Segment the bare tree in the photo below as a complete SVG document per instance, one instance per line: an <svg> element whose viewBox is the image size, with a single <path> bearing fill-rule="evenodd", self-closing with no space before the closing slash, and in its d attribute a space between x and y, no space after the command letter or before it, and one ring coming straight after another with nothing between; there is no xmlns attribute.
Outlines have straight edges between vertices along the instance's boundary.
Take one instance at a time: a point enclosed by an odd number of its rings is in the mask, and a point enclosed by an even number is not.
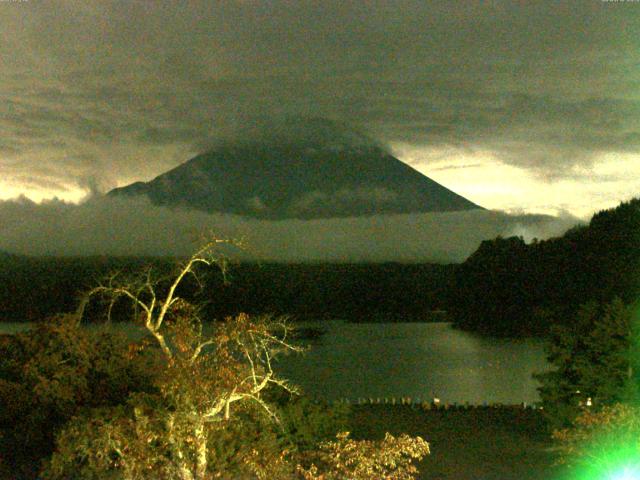
<svg viewBox="0 0 640 480"><path fill-rule="evenodd" d="M137 278L124 280L118 275L113 275L104 283L89 291L78 310L78 319L82 318L83 311L90 298L100 295L109 301L109 312L117 299L127 298L137 309L142 324L159 347L163 360L157 381L162 402L166 406L161 417L161 425L157 425L158 413L154 414L156 426L142 413L137 419L138 424L128 430L138 432L147 427L149 438L155 438L155 452L146 449L143 441L141 449L127 448L124 432L107 432L111 439L121 439L111 445L108 458L117 458L117 465L128 467L130 472L159 471L150 464L162 464L164 473L169 468L174 476L183 480L203 480L208 472L207 441L210 428L217 423L230 420L233 404L253 402L276 421L277 415L261 395L269 386L276 386L293 393L295 389L273 371L273 360L278 354L301 350L288 341L289 327L285 319L264 317L254 319L244 314L215 323L210 334L205 335L199 308L178 295L179 287L187 276L194 276L199 283L197 267L217 267L224 272L226 262L217 249L229 241L212 238L188 259L180 265L167 287L161 289L150 268ZM167 463L167 455L154 459L163 449L158 447L158 431L163 432L160 441L171 460ZM141 468L132 468L132 463L141 464ZM143 478L131 473L127 478Z"/></svg>
<svg viewBox="0 0 640 480"><path fill-rule="evenodd" d="M180 266L167 282L154 279L150 268L137 277L127 280L122 275L114 275L88 293L78 310L76 319L80 322L85 307L93 296L102 296L108 300L109 312L118 299L128 299L136 308L136 317L150 334L150 342L160 348L144 349L158 359L155 380L157 393L133 394L126 403L110 409L98 409L83 417L77 417L64 427L56 439L56 451L43 475L48 480L120 478L126 480L148 480L162 478L183 480L228 479L233 478L331 480L344 478L411 480L418 472L413 464L429 453L429 445L420 438L386 436L382 442L354 441L344 432L335 441L321 443L317 452L294 453L277 442L257 444L255 435L242 436L247 425L237 413L243 407L255 407L277 421L276 412L263 396L271 385L292 393L296 390L274 372L273 361L278 354L301 350L288 341L289 327L284 319L265 317L252 318L244 314L215 323L210 334L206 334L199 307L179 296L179 287L186 277L194 276L199 283L197 267L219 267L224 273L225 261L218 253L218 247L229 242L213 238ZM236 443L233 468L227 470L212 451L212 441L241 431L240 446Z"/></svg>

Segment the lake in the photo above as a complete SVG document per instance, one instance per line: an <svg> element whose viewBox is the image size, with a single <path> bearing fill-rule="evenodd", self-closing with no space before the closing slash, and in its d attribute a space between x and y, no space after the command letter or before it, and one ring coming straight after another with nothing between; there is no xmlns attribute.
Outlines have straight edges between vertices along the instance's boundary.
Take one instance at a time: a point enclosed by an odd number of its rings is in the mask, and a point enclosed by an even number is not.
<svg viewBox="0 0 640 480"><path fill-rule="evenodd" d="M289 356L277 366L284 376L300 386L310 395L330 399L348 398L409 397L430 400L437 396L442 402L497 403L533 403L539 399L532 373L547 370L543 341L539 339L515 339L489 338L453 329L449 323L362 323L328 322L325 334L317 339L308 341L310 348L303 356Z"/></svg>
<svg viewBox="0 0 640 480"><path fill-rule="evenodd" d="M532 374L547 369L543 341L538 339L515 339L489 338L453 329L449 323L353 323L336 321L318 323L304 323L306 327L321 326L326 332L320 337L304 341L311 348L302 355L289 355L281 359L274 368L313 397L331 400L346 398L353 400L360 398L409 397L416 399L430 400L437 396L442 402L497 403L512 404L524 402L533 403L539 400ZM12 333L29 327L24 324L0 323L0 333Z"/></svg>

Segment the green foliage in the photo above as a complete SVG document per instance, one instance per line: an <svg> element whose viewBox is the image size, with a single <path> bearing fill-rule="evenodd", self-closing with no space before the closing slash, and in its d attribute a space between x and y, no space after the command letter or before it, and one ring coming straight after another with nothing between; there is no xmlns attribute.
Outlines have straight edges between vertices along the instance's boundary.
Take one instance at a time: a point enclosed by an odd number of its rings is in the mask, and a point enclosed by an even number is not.
<svg viewBox="0 0 640 480"><path fill-rule="evenodd" d="M95 480L114 478L138 478L140 473L134 464L132 469L128 464L121 463L118 453L120 451L127 455L148 453L144 436L149 431L141 429L137 431L129 420L127 408L123 405L109 408L95 408L73 418L57 436L55 453L45 469L42 478L46 479ZM155 464L151 458L147 466L150 473L160 476L164 472L161 466ZM153 448L163 448L154 442L150 442Z"/></svg>
<svg viewBox="0 0 640 480"><path fill-rule="evenodd" d="M315 403L304 397L294 397L282 402L279 407L280 424L278 429L288 447L298 452L305 452L316 448L319 442L327 441L334 438L340 432L344 431L348 428L350 408L347 404L330 405L326 403Z"/></svg>
<svg viewBox="0 0 640 480"><path fill-rule="evenodd" d="M113 271L136 271L152 261L144 258L110 257L17 257L0 258L0 317L3 321L22 322L37 322L62 312L72 312L77 307L77 293L93 286L95 279ZM156 261L156 268L164 267Z"/></svg>
<svg viewBox="0 0 640 480"><path fill-rule="evenodd" d="M262 410L251 405L245 405L237 411L232 421L222 423L211 430L207 443L209 455L210 470L215 472L221 478L255 478L261 476L271 474L271 478L286 478L292 473L292 467L288 454L293 452L292 446L282 435L281 426L270 417Z"/></svg>
<svg viewBox="0 0 640 480"><path fill-rule="evenodd" d="M499 237L494 240L482 242L479 248L456 271L455 289L452 294L450 309L458 325L491 333L514 334L520 333L521 324L514 320L524 318L531 302L530 296L533 291L527 265L523 260L527 253L527 247L522 238L516 237L505 238Z"/></svg>
<svg viewBox="0 0 640 480"><path fill-rule="evenodd" d="M0 346L0 447L3 454L5 464L16 478L34 478L42 458L50 454L53 448L55 433L73 416L85 407L100 407L117 404L131 392L151 389L151 376L154 369L149 367L149 358L143 353L130 350L126 338L106 331L92 332L78 326L75 318L68 316L60 316L38 324L32 330L4 339Z"/></svg>
<svg viewBox="0 0 640 480"><path fill-rule="evenodd" d="M419 439L389 437L383 442L357 442L340 438L338 443L322 443L335 436L338 430L346 424L347 411L339 407L332 409L300 399L288 400L271 390L263 392L257 387L270 378L272 387L284 386L268 369L269 356L260 357L273 341L277 347L283 340L269 335L268 325L244 316L221 323L213 336L206 340L201 335L194 311L181 302L175 302L177 313L168 317L164 334L172 354L168 362L159 365L155 393L131 395L125 405L85 410L69 422L57 436L55 452L43 473L43 478L50 480L75 479L142 479L171 478L179 479L234 478L339 478L344 469L335 460L334 446L350 458L348 467L362 479L368 471L376 474L372 478L414 478L412 461L425 454L426 443ZM206 343L213 348L205 354L193 356ZM295 471L299 461L308 466ZM156 355L164 355L163 350L157 349ZM317 451L319 441L324 446Z"/></svg>
<svg viewBox="0 0 640 480"><path fill-rule="evenodd" d="M605 406L623 400L632 394L630 376L632 337L632 311L619 298L604 306L593 302L582 305L573 321L565 326L554 326L550 337L548 349L548 360L555 369L535 376L542 384L539 390L545 411L553 426L560 427L568 425L589 401L595 411Z"/></svg>

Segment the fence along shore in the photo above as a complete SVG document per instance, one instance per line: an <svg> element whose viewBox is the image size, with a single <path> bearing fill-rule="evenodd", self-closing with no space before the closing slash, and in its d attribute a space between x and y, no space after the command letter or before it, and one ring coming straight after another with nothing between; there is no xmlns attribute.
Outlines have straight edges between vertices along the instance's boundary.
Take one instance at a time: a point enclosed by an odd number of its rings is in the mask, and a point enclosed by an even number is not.
<svg viewBox="0 0 640 480"><path fill-rule="evenodd" d="M498 402L485 402L481 403L459 402L444 402L437 398L428 399L424 399L417 397L365 397L351 398L343 397L329 401L319 398L315 398L313 402L320 403L345 404L348 405L403 405L426 410L446 410L453 409L457 410L480 409L509 409L532 410L543 409L538 403L523 402L514 404L506 404Z"/></svg>

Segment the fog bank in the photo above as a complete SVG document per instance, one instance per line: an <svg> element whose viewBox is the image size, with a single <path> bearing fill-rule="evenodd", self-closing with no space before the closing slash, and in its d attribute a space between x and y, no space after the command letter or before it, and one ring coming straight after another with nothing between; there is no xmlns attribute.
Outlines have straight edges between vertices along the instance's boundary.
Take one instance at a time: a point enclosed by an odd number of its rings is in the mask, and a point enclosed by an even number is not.
<svg viewBox="0 0 640 480"><path fill-rule="evenodd" d="M189 255L205 235L214 234L219 237L243 239L248 251L239 254L240 258L267 261L343 261L461 262L476 249L481 241L501 235L505 236L518 235L529 241L534 238L542 239L560 235L578 222L573 216L555 217L539 215L510 215L502 212L477 210L460 212L386 215L332 219L267 221L222 214L208 214L196 211L154 206L142 198L130 199L97 197L78 205L55 201L37 203L23 199L0 202L0 249L16 254L68 256L97 255Z"/></svg>

